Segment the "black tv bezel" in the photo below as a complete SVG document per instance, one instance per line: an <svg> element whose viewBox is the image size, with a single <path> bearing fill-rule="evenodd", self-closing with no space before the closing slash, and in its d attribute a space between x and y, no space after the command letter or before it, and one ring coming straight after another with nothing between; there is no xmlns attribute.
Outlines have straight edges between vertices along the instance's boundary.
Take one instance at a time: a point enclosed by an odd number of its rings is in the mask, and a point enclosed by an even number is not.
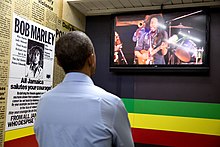
<svg viewBox="0 0 220 147"><path fill-rule="evenodd" d="M210 20L209 7L199 7L195 8L184 8L164 10L152 10L129 12L113 14L111 16L111 23L112 21L111 29L111 33L110 54L109 71L112 72L128 72L133 73L137 72L142 73L142 72L147 73L145 72L154 73L162 72L187 73L192 73L203 72L208 73L210 69ZM185 65L166 65L140 65L136 64L124 65L123 64L119 65L114 64L113 60L114 58L114 43L115 23L115 17L117 16L130 15L147 14L151 14L162 13L162 14L167 13L167 14L175 12L200 11L198 10L202 10L202 12L206 17L206 32L205 55L205 60L204 64L200 65L193 65L189 64Z"/></svg>

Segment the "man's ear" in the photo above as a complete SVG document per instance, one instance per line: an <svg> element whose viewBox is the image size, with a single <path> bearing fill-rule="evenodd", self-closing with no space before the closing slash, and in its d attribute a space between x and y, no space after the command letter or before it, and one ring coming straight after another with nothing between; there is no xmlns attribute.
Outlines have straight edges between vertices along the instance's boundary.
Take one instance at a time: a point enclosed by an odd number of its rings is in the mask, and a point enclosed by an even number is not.
<svg viewBox="0 0 220 147"><path fill-rule="evenodd" d="M91 66L89 67L94 66L94 54L91 54L88 58L88 65Z"/></svg>

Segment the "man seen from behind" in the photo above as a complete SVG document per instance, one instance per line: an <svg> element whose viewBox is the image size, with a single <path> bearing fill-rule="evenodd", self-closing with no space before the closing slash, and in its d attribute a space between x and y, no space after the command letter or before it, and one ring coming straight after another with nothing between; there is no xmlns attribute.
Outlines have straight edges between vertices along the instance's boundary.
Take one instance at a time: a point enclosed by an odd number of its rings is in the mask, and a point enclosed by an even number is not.
<svg viewBox="0 0 220 147"><path fill-rule="evenodd" d="M34 129L39 146L40 147L133 147L134 145L131 133L130 124L128 118L128 114L120 98L106 91L99 87L95 86L91 78L91 76L95 73L96 65L96 57L93 45L90 39L85 33L78 31L73 31L62 36L57 42L55 48L55 53L60 66L62 67L66 74L64 79L61 83L51 90L43 95L40 100L37 109L37 114Z"/></svg>

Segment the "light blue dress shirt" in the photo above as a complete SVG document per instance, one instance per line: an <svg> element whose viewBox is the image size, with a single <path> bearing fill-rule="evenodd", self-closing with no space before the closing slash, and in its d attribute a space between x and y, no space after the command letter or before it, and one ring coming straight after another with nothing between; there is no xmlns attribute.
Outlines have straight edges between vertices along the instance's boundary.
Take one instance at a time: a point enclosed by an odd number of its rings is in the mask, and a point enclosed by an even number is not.
<svg viewBox="0 0 220 147"><path fill-rule="evenodd" d="M94 85L94 84L90 77L84 74L76 72L66 74L66 75L62 83L61 83L53 89L42 96L38 104L36 120L34 125L34 129L38 143L40 147L113 147L111 146L120 147L133 147L134 145L132 138L129 120L128 119L127 112L121 100L116 96Z"/></svg>

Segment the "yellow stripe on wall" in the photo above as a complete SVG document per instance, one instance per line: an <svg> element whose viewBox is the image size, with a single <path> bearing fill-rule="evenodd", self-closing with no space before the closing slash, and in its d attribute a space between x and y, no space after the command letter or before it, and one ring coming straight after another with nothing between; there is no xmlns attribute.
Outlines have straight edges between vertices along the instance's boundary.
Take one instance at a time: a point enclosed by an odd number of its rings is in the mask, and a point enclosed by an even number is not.
<svg viewBox="0 0 220 147"><path fill-rule="evenodd" d="M171 116L157 115L143 114L129 113L128 115L132 129L133 128L151 129L158 130L172 131L179 132L194 133L199 134L203 134L220 136L220 120L218 119L213 119L195 118L185 117ZM16 139L23 137L29 136L34 134L34 131L33 126L25 128L8 131L5 132L5 141L8 141Z"/></svg>
<svg viewBox="0 0 220 147"><path fill-rule="evenodd" d="M130 122L131 127L134 126L134 116L136 116L131 114L133 113L128 113L128 117Z"/></svg>
<svg viewBox="0 0 220 147"><path fill-rule="evenodd" d="M171 116L157 115L143 114L129 113L129 119L131 123L131 127L134 128L150 129L159 130L171 131L180 132L193 133L200 134L215 135L220 136L220 120L218 119L211 119L197 118L185 117Z"/></svg>
<svg viewBox="0 0 220 147"><path fill-rule="evenodd" d="M28 127L20 129L13 130L7 131L5 133L5 141L8 141L16 139L23 137L29 136L34 134L34 130L32 125L31 127Z"/></svg>

